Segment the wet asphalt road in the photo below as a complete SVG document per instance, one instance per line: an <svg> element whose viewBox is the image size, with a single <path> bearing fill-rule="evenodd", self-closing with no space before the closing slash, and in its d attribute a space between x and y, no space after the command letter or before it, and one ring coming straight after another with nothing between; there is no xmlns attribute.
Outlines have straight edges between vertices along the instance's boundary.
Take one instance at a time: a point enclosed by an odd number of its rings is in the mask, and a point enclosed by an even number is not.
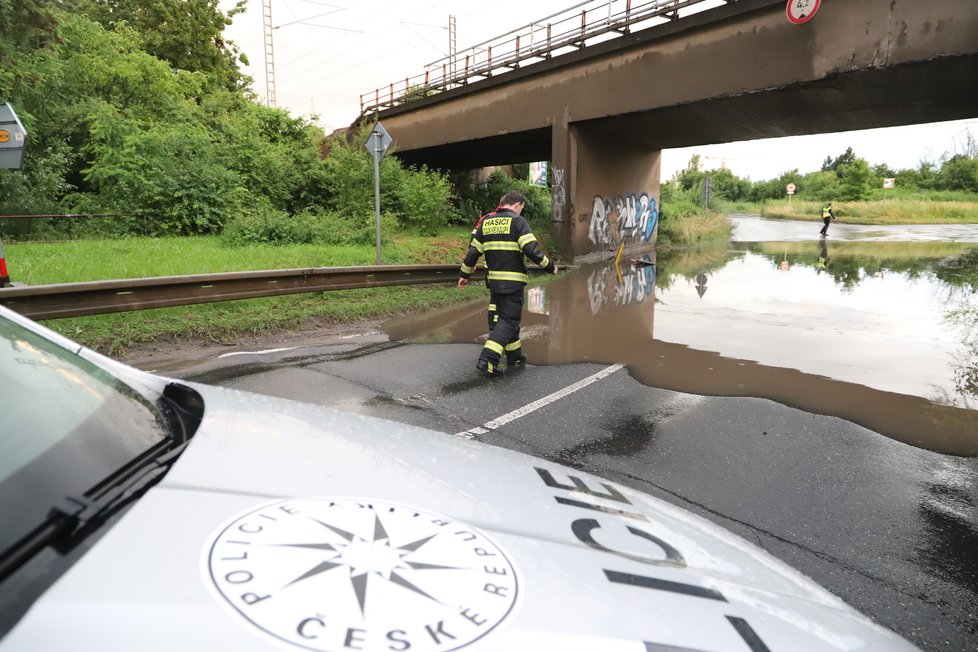
<svg viewBox="0 0 978 652"><path fill-rule="evenodd" d="M603 364L534 365L496 381L481 380L471 367L480 347L472 344L396 344L377 334L359 340L315 345L281 353L247 357L247 362L189 374L197 380L370 414L526 452L592 472L682 506L747 538L811 577L861 611L926 650L974 650L978 647L977 534L961 520L973 518L978 458L948 456L908 446L838 418L814 415L762 399L700 396L646 387L632 378L626 369ZM605 377L483 434L462 434L603 372Z"/></svg>
<svg viewBox="0 0 978 652"><path fill-rule="evenodd" d="M684 507L737 533L800 570L862 612L926 650L978 650L978 457L955 456L912 446L841 418L798 409L764 398L709 396L659 389L635 379L643 374L609 360L589 361L586 350L572 362L543 347L527 347L531 364L524 370L491 381L479 377L472 366L481 348L473 330L484 324L483 296L473 291L473 302L446 316L432 315L422 324L305 343L289 349L208 359L166 373L175 376L365 413L526 452L598 474ZM534 329L559 330L566 327L537 321L532 314L524 322L524 339L534 341ZM653 349L646 356L666 359L673 350ZM458 323L478 324L459 329Z"/></svg>

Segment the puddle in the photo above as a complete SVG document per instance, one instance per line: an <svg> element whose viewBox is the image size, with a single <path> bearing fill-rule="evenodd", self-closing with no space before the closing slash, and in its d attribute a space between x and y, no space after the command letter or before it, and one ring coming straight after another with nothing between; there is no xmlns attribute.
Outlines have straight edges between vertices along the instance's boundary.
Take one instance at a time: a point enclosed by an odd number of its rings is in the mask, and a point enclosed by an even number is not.
<svg viewBox="0 0 978 652"><path fill-rule="evenodd" d="M828 241L733 242L713 250L681 252L667 256L650 251L617 267L612 262L580 267L557 280L528 288L521 341L532 364L559 364L585 361L626 365L634 378L649 386L703 395L760 397L814 413L838 416L905 443L943 453L978 456L978 244L951 242L836 241ZM479 300L418 320L390 322L384 329L397 340L483 343L487 294Z"/></svg>

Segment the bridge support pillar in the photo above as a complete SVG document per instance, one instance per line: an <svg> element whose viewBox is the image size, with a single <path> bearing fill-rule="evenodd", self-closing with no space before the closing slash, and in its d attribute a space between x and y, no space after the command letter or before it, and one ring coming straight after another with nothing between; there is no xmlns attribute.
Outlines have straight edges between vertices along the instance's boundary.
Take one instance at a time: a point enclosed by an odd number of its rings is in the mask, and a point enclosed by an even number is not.
<svg viewBox="0 0 978 652"><path fill-rule="evenodd" d="M565 123L553 125L552 144L553 199L552 215L558 245L563 255L576 259L613 256L623 242L626 247L654 246L656 237L659 209L659 180L661 168L661 150L647 150L626 132L619 133L582 123Z"/></svg>

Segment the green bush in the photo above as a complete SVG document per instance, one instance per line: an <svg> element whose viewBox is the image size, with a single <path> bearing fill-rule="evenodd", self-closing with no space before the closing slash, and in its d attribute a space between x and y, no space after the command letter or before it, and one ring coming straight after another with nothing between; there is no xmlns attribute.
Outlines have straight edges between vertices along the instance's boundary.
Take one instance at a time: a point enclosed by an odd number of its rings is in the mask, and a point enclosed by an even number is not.
<svg viewBox="0 0 978 652"><path fill-rule="evenodd" d="M402 226L415 226L420 234L429 236L435 235L440 227L447 224L451 208L450 202L451 188L447 178L443 175L423 167L419 169L409 169L402 175L396 194L398 199Z"/></svg>
<svg viewBox="0 0 978 652"><path fill-rule="evenodd" d="M666 246L671 245L678 246L727 238L731 230L729 219L719 211L705 207L695 187L685 190L677 183L667 183L660 186L660 207L658 227L658 244Z"/></svg>
<svg viewBox="0 0 978 652"><path fill-rule="evenodd" d="M222 241L228 246L246 246L256 244L284 245L307 244L340 245L369 245L376 241L376 223L374 215L354 219L334 213L311 208L291 216L266 202L243 213L229 222L222 235ZM382 215L381 228L382 235L391 233L397 226L394 214L386 213Z"/></svg>

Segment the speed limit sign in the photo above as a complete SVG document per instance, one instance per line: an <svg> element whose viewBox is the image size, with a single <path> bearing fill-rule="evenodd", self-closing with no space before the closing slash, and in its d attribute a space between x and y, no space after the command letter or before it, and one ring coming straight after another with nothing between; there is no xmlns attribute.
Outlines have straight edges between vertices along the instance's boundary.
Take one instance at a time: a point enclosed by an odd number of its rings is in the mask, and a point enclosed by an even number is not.
<svg viewBox="0 0 978 652"><path fill-rule="evenodd" d="M786 8L786 14L789 21L795 24L802 24L810 20L818 10L822 0L788 0Z"/></svg>

